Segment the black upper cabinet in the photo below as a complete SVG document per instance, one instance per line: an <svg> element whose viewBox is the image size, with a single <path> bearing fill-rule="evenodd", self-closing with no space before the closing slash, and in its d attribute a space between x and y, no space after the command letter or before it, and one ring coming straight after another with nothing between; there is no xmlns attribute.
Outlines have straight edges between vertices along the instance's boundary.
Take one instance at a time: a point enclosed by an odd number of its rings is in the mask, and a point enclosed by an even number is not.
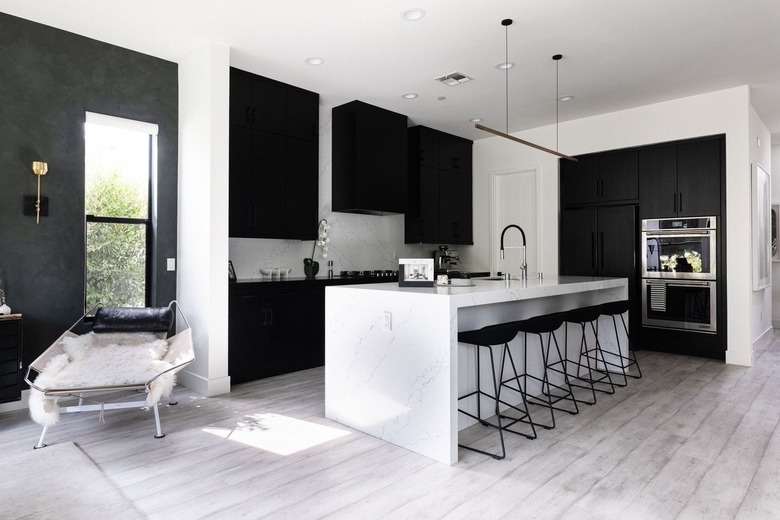
<svg viewBox="0 0 780 520"><path fill-rule="evenodd" d="M472 141L421 126L409 128L409 182L408 189L409 203L405 218L405 243L436 243L473 244L472 203Z"/></svg>
<svg viewBox="0 0 780 520"><path fill-rule="evenodd" d="M318 168L318 138L319 96L315 93L231 68L230 133L229 158L230 178L229 199L229 233L231 237L291 239L315 239L318 214L319 175Z"/></svg>
<svg viewBox="0 0 780 520"><path fill-rule="evenodd" d="M720 214L721 194L721 184L723 177L725 139L721 137L697 140L676 144L651 147L640 151L639 161L640 175L640 218L664 218L690 216L716 216Z"/></svg>
<svg viewBox="0 0 780 520"><path fill-rule="evenodd" d="M319 130L319 97L316 93L292 87L288 87L287 94L287 135L294 138L314 142L318 142Z"/></svg>
<svg viewBox="0 0 780 520"><path fill-rule="evenodd" d="M407 117L360 101L355 101L333 108L332 112L333 132L332 202L334 211L367 214L405 213L407 204Z"/></svg>
<svg viewBox="0 0 780 520"><path fill-rule="evenodd" d="M243 126L280 134L286 134L287 118L287 85L276 81L231 68L230 89L230 124Z"/></svg>
<svg viewBox="0 0 780 520"><path fill-rule="evenodd" d="M578 156L578 162L564 160L560 161L561 192L562 203L566 206L571 206L604 202L635 201L638 197L638 168L637 152L633 150L617 152Z"/></svg>

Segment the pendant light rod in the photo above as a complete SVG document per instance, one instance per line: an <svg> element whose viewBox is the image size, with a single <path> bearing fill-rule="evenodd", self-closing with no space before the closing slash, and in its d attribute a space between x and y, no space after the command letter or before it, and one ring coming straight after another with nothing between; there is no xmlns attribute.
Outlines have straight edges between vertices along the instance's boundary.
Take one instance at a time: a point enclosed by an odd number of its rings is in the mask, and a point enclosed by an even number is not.
<svg viewBox="0 0 780 520"><path fill-rule="evenodd" d="M545 152L573 162L579 162L576 158L563 154L559 152L513 136L509 134L508 116L509 110L509 87L508 72L509 68L508 51L508 27L513 23L513 19L504 19L501 23L505 28L505 60L504 64L505 68L505 133L479 124L475 124L475 128ZM557 62L562 56L556 55L552 58L556 60L556 150L558 146L558 130L557 81Z"/></svg>
<svg viewBox="0 0 780 520"><path fill-rule="evenodd" d="M484 131L510 140L522 144L548 153L574 162L579 162L576 158L572 157L534 143L521 139L511 135L479 124L475 124L475 128L479 129Z"/></svg>
<svg viewBox="0 0 780 520"><path fill-rule="evenodd" d="M559 148L559 105L560 101L559 96L559 61L563 58L562 54L556 54L551 57L555 61L556 67L556 127L556 145L555 149L558 150Z"/></svg>

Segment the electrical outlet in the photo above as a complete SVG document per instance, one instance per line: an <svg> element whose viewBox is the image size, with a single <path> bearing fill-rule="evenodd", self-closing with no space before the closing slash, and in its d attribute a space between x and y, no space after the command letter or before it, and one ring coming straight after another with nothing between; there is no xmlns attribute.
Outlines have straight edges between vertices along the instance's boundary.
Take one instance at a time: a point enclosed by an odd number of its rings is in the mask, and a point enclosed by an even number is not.
<svg viewBox="0 0 780 520"><path fill-rule="evenodd" d="M176 267L176 262L175 258L167 258L167 271L175 271Z"/></svg>
<svg viewBox="0 0 780 520"><path fill-rule="evenodd" d="M392 329L392 313L389 311L385 311L384 314L384 322L383 329L387 331L391 331Z"/></svg>

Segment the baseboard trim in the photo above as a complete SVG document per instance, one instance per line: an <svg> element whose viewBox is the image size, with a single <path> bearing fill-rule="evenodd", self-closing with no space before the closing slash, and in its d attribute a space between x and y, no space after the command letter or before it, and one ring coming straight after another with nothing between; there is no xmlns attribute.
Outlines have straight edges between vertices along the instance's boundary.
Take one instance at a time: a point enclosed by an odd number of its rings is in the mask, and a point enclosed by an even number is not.
<svg viewBox="0 0 780 520"><path fill-rule="evenodd" d="M231 388L229 376L212 379L207 379L197 374L184 370L177 374L177 379L178 383L199 394L208 397L229 393Z"/></svg>

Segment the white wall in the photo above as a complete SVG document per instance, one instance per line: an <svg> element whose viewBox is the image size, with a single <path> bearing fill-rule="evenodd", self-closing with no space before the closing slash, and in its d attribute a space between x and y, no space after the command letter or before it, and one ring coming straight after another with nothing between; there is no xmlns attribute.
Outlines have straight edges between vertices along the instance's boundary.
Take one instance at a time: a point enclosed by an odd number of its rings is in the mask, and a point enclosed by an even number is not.
<svg viewBox="0 0 780 520"><path fill-rule="evenodd" d="M760 165L763 169L771 174L771 137L769 131L753 108L751 106L749 115L750 127L750 133L748 141L751 167L751 175L756 164ZM757 312L751 313L751 337L755 343L759 341L764 337L769 337L772 333L772 286L752 292L752 307ZM753 265L751 260L751 270Z"/></svg>
<svg viewBox="0 0 780 520"><path fill-rule="evenodd" d="M729 317L726 362L747 365L752 364L752 345L760 336L762 327L753 325L767 308L766 302L753 295L750 268L751 185L749 144L752 121L748 86L719 91L559 124L559 150L574 155L717 134L726 134L727 248L728 281L727 311ZM474 147L474 182L475 246L467 252L469 262L490 258L489 230L486 216L490 214L489 187L491 173L513 169L538 168L540 173L539 203L541 219L538 256L540 268L547 273L558 272L558 168L557 157L496 137L476 141ZM555 148L555 125L515 134L519 137L551 148ZM524 199L520 196L517 203L522 204ZM751 319L744 319L747 312Z"/></svg>
<svg viewBox="0 0 780 520"><path fill-rule="evenodd" d="M227 337L228 189L228 143L229 47L209 42L179 62L180 151L178 237L178 299L192 328L196 360L178 375L183 384L201 394L209 396L229 392Z"/></svg>
<svg viewBox="0 0 780 520"><path fill-rule="evenodd" d="M772 268L773 285L772 286L772 323L774 328L780 328L780 262L773 261ZM769 170L772 180L772 205L776 204L780 205L780 177L776 178L774 169ZM780 143L772 143L771 150L771 164L780 164Z"/></svg>

